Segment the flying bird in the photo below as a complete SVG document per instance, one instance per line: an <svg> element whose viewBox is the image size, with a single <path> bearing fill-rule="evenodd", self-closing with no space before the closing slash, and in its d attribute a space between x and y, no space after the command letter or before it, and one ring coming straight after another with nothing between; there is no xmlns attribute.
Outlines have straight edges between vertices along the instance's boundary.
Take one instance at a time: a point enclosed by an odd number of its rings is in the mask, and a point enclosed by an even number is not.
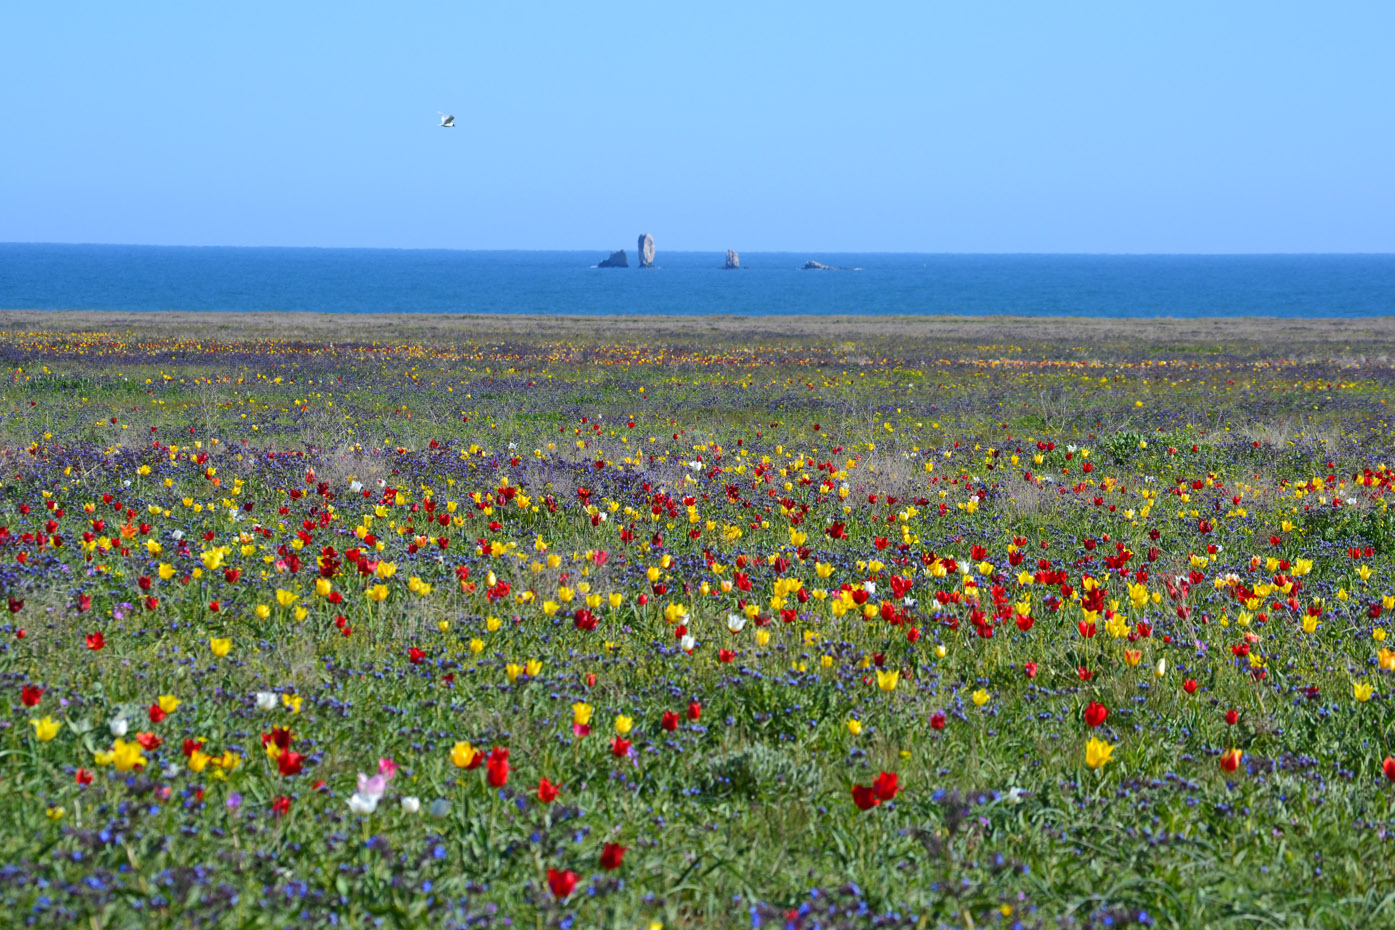
<svg viewBox="0 0 1395 930"><path fill-rule="evenodd" d="M445 114L437 111L441 118L440 125L443 128L454 128L454 116Z"/></svg>

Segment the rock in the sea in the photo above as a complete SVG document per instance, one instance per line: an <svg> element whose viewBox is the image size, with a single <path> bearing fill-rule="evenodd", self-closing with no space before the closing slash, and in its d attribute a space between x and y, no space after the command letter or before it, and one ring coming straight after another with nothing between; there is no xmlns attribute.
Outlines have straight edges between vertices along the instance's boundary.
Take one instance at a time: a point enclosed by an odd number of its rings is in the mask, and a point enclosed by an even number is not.
<svg viewBox="0 0 1395 930"><path fill-rule="evenodd" d="M613 251L608 258L599 262L597 267L602 268L629 268L627 255L624 250Z"/></svg>
<svg viewBox="0 0 1395 930"><path fill-rule="evenodd" d="M639 235L638 240L639 268L652 268L654 265L655 249L653 237L646 233Z"/></svg>
<svg viewBox="0 0 1395 930"><path fill-rule="evenodd" d="M813 260L809 260L803 265L803 270L833 270L833 266L828 266Z"/></svg>
<svg viewBox="0 0 1395 930"><path fill-rule="evenodd" d="M740 261L738 253L734 250L728 249L726 253L726 258L724 267L727 269L740 269Z"/></svg>

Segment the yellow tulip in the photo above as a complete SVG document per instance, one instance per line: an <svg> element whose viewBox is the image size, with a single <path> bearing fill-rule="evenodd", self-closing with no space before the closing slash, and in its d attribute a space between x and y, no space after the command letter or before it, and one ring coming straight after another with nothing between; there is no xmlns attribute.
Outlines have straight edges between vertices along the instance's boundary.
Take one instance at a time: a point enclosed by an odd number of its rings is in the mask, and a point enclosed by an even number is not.
<svg viewBox="0 0 1395 930"><path fill-rule="evenodd" d="M574 724L578 726L583 726L588 725L593 713L594 709L591 705L583 702L577 702L572 705L574 716Z"/></svg>
<svg viewBox="0 0 1395 930"><path fill-rule="evenodd" d="M890 692L895 689L899 679L899 671L894 670L888 671L884 671L879 669L876 673L877 684L879 689L885 692Z"/></svg>
<svg viewBox="0 0 1395 930"><path fill-rule="evenodd" d="M1355 682L1353 686L1355 700L1363 703L1369 701L1373 695L1373 686L1364 682Z"/></svg>
<svg viewBox="0 0 1395 930"><path fill-rule="evenodd" d="M478 753L469 743L464 741L455 743L450 754L451 762L456 766L463 769L468 768L473 764Z"/></svg>
<svg viewBox="0 0 1395 930"><path fill-rule="evenodd" d="M615 730L620 735L627 735L632 729L634 720L630 717L622 714L616 716L614 723Z"/></svg>
<svg viewBox="0 0 1395 930"><path fill-rule="evenodd" d="M181 703L179 699L173 695L161 695L158 699L158 704L161 710L168 714L173 713Z"/></svg>
<svg viewBox="0 0 1395 930"><path fill-rule="evenodd" d="M1086 748L1086 764L1091 769L1099 769L1111 760L1114 747L1106 742L1092 737L1088 742Z"/></svg>
<svg viewBox="0 0 1395 930"><path fill-rule="evenodd" d="M860 721L855 719L849 719L846 724L847 728L851 735L856 736L862 734L863 727Z"/></svg>
<svg viewBox="0 0 1395 930"><path fill-rule="evenodd" d="M989 693L983 689L979 689L973 693L972 700L975 705L981 707L987 703L990 699Z"/></svg>
<svg viewBox="0 0 1395 930"><path fill-rule="evenodd" d="M35 728L35 734L37 739L44 742L50 741L54 739L60 730L60 724L52 719L49 715L39 719L30 721Z"/></svg>
<svg viewBox="0 0 1395 930"><path fill-rule="evenodd" d="M216 657L221 658L227 656L230 651L233 641L229 638L210 638L209 642L211 650Z"/></svg>
<svg viewBox="0 0 1395 930"><path fill-rule="evenodd" d="M116 739L113 746L111 759L118 771L126 772L144 766L147 761L142 752L142 748L138 742L127 742L121 739Z"/></svg>

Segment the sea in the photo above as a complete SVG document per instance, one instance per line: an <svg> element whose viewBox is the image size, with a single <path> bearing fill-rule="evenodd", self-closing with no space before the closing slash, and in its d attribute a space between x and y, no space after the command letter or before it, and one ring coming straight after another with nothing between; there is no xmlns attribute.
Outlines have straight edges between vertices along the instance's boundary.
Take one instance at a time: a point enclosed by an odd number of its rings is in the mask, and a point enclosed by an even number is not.
<svg viewBox="0 0 1395 930"><path fill-rule="evenodd" d="M742 252L740 270L725 270L723 252L658 252L655 268L602 269L595 266L609 251L479 251L306 248L189 247L53 244L0 244L0 310L273 311L348 313L647 315L997 315L1147 318L1239 316L1353 318L1395 314L1395 254L1172 255ZM803 270L809 259L837 268L833 270Z"/></svg>

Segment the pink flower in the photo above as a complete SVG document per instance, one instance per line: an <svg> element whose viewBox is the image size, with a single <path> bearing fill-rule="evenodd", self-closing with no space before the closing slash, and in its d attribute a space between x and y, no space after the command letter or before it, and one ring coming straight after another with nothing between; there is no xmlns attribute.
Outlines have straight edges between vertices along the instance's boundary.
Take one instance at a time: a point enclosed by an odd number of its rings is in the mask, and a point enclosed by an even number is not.
<svg viewBox="0 0 1395 930"><path fill-rule="evenodd" d="M366 798L377 798L385 793L388 778L380 774L370 778L359 772L358 779L358 794Z"/></svg>
<svg viewBox="0 0 1395 930"><path fill-rule="evenodd" d="M380 758L378 764L378 773L390 781L394 776L399 766L392 758Z"/></svg>

